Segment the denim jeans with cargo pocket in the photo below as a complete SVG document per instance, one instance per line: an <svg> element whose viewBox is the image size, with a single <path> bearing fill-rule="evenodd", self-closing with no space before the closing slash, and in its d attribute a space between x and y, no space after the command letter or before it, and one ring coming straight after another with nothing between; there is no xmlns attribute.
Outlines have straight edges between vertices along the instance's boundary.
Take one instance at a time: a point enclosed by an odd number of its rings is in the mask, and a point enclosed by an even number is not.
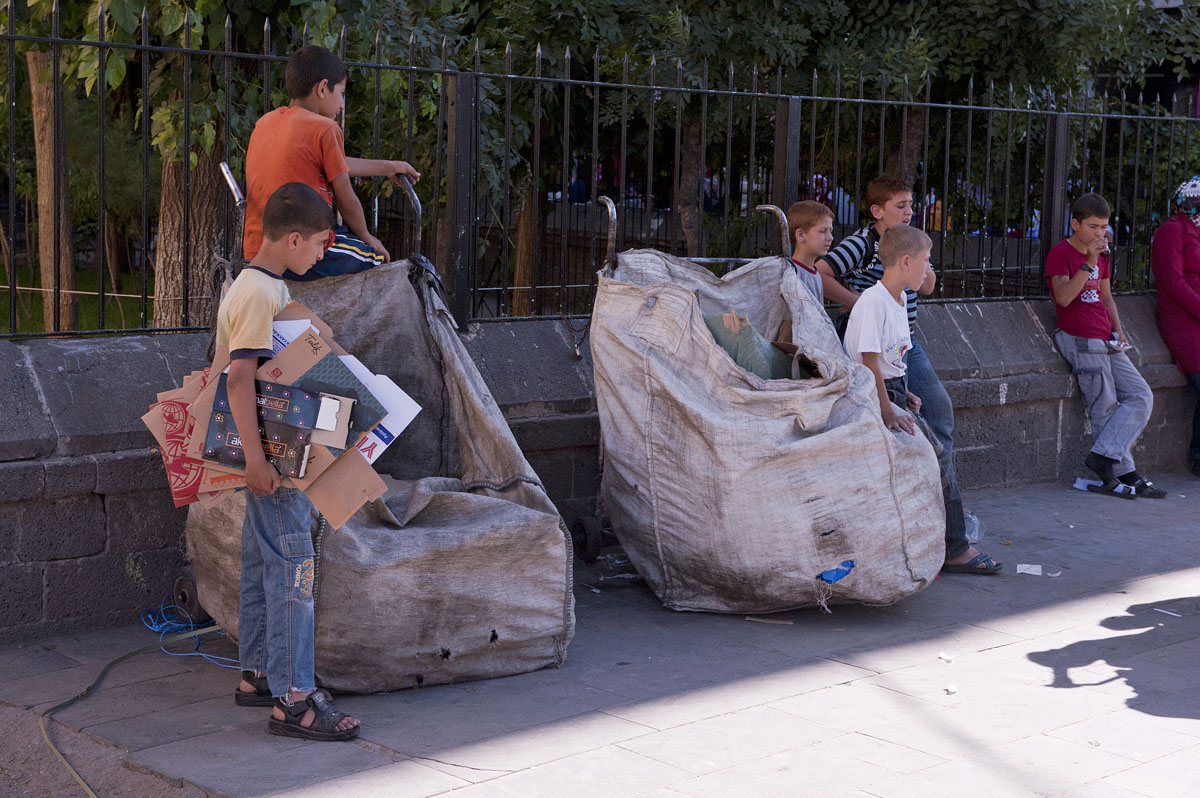
<svg viewBox="0 0 1200 798"><path fill-rule="evenodd" d="M238 641L241 669L266 673L272 696L283 697L291 689L310 692L315 689L314 664L314 551L311 530L315 510L306 495L294 488L281 487L271 496L259 496L245 489L246 509L242 532L242 571L241 575Z"/></svg>
<svg viewBox="0 0 1200 798"><path fill-rule="evenodd" d="M1094 444L1091 451L1119 462L1113 468L1114 475L1120 476L1135 470L1132 450L1150 418L1153 407L1153 392L1124 352L1111 350L1103 339L1077 337L1056 329L1054 341L1076 375L1092 429Z"/></svg>
<svg viewBox="0 0 1200 798"><path fill-rule="evenodd" d="M953 457L954 412L952 402L921 345L914 336L911 349L905 354L907 389L922 400L919 414L941 446L938 459L942 474L947 517L946 542L946 559L953 559L962 555L970 548L966 533L966 525Z"/></svg>

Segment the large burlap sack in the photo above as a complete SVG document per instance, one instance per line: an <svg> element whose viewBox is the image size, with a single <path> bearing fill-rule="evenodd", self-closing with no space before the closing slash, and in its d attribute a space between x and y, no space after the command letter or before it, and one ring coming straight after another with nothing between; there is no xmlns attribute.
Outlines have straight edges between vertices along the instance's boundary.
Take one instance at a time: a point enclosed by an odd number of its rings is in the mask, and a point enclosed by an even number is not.
<svg viewBox="0 0 1200 798"><path fill-rule="evenodd" d="M336 340L374 372L389 376L423 407L419 416L376 463L377 470L394 478L385 497L366 506L336 532L313 514L312 527L316 549L316 673L319 684L341 691L370 692L514 674L561 663L573 634L572 552L559 516L521 452L480 375L457 336L449 312L426 278L418 279L420 296L409 281L409 264L400 262L366 272L292 286L292 296L331 325ZM239 492L209 510L191 506L186 535L201 604L230 633L236 637L243 497Z"/></svg>
<svg viewBox="0 0 1200 798"><path fill-rule="evenodd" d="M620 254L615 265L601 272L591 328L596 394L602 433L602 503L615 532L636 567L666 606L679 610L766 612L839 602L892 603L925 587L937 575L944 558L944 511L936 456L924 437L890 432L882 422L872 374L846 356L826 314L785 258L755 260L719 280L699 265L646 249ZM745 317L769 339L790 318L798 350L819 368L820 378L765 380L738 367L707 330L702 316L734 309Z"/></svg>

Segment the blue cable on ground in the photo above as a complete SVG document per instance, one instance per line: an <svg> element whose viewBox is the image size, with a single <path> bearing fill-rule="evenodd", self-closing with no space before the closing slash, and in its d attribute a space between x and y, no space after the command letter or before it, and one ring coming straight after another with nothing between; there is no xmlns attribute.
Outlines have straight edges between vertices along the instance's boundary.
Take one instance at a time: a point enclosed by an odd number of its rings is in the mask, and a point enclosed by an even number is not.
<svg viewBox="0 0 1200 798"><path fill-rule="evenodd" d="M184 634L211 626L216 622L196 624L185 609L174 604L168 605L165 597L157 610L142 610L141 617L143 624L152 631L159 633L160 650L167 655L181 657L198 656L219 667L237 670L241 667L237 660L200 651L204 642L200 636L195 637L195 648L191 651L177 652L168 650L162 643L166 636Z"/></svg>

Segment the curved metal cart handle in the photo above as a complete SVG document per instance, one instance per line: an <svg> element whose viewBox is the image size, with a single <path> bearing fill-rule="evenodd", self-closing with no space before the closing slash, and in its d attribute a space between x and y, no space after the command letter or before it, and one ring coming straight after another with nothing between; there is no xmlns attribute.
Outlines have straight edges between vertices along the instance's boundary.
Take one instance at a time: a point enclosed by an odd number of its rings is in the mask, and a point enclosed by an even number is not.
<svg viewBox="0 0 1200 798"><path fill-rule="evenodd" d="M615 262L616 248L616 237L617 215L616 207L613 201L605 195L599 195L596 199L606 207L608 221L606 251L605 259L603 262L605 268Z"/></svg>
<svg viewBox="0 0 1200 798"><path fill-rule="evenodd" d="M780 207L772 204L762 204L756 206L755 210L765 212L773 215L778 223L780 230L780 238L781 246L780 255L783 257L790 257L791 253L791 244L788 232L788 225L786 215Z"/></svg>
<svg viewBox="0 0 1200 798"><path fill-rule="evenodd" d="M422 231L422 205L409 178L404 175L399 175L402 188L412 208L415 217L414 221L410 255L421 255Z"/></svg>

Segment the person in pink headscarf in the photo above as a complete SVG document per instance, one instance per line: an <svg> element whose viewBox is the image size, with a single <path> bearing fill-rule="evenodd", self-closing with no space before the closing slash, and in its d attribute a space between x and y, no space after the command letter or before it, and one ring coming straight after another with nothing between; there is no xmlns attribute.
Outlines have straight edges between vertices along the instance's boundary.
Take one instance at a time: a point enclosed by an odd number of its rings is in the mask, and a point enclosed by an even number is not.
<svg viewBox="0 0 1200 798"><path fill-rule="evenodd" d="M1200 174L1179 186L1174 199L1175 214L1160 226L1152 239L1151 260L1157 295L1157 322L1162 337L1180 370L1185 373L1192 388L1200 395ZM1200 478L1200 398L1193 413L1193 426L1188 453L1189 466L1192 473Z"/></svg>

